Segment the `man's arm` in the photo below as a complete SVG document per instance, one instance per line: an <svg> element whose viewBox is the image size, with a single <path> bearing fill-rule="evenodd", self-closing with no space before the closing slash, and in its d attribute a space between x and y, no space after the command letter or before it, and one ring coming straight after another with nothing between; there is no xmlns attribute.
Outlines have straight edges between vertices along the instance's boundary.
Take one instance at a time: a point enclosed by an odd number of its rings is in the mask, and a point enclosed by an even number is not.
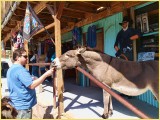
<svg viewBox="0 0 160 120"><path fill-rule="evenodd" d="M119 50L118 46L114 46L115 50L118 51Z"/></svg>
<svg viewBox="0 0 160 120"><path fill-rule="evenodd" d="M130 37L130 40L135 40L139 38L139 36L138 35L134 35Z"/></svg>
<svg viewBox="0 0 160 120"><path fill-rule="evenodd" d="M34 89L44 81L45 79L53 74L54 68L51 68L51 69L44 73L42 76L35 80L33 82L29 87L30 89Z"/></svg>
<svg viewBox="0 0 160 120"><path fill-rule="evenodd" d="M118 46L120 37L120 33L119 31L116 37L116 40L114 45L114 49L117 51L119 50Z"/></svg>
<svg viewBox="0 0 160 120"><path fill-rule="evenodd" d="M121 51L118 47L118 41L116 40L114 47L116 51L115 56L118 57L121 55Z"/></svg>
<svg viewBox="0 0 160 120"><path fill-rule="evenodd" d="M143 36L144 35L140 32L142 31L137 30L132 28L131 31L133 34L134 35L130 37L130 40L135 40Z"/></svg>

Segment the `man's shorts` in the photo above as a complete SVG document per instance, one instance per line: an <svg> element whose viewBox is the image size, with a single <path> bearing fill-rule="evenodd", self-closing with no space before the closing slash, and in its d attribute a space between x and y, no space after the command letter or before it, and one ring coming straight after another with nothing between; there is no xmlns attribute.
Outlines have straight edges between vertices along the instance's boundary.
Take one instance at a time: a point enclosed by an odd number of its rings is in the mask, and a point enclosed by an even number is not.
<svg viewBox="0 0 160 120"><path fill-rule="evenodd" d="M32 119L32 109L27 109L29 110L16 110L18 111L18 115L17 115L16 119Z"/></svg>

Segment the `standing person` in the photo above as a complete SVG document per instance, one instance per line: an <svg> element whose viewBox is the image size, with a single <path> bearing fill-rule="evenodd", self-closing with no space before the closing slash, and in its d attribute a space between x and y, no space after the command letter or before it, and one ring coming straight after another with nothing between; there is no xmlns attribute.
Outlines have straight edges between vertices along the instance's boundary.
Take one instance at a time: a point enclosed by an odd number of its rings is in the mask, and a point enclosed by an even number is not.
<svg viewBox="0 0 160 120"><path fill-rule="evenodd" d="M14 107L15 107L18 112L17 119L31 119L32 117L32 108L37 102L35 88L43 82L46 78L47 77L52 75L53 73L53 68L52 68L46 72L40 77L35 80L33 80L28 70L23 67L23 66L27 64L27 61L28 57L26 52L27 51L22 48L20 49L18 49L13 52L13 57L14 63L9 69L7 73L7 79L9 91L9 96L11 100L10 104Z"/></svg>
<svg viewBox="0 0 160 120"><path fill-rule="evenodd" d="M131 61L133 61L133 54L132 41L137 39L142 36L142 33L141 32L130 27L129 28L129 23L130 21L128 17L126 15L123 19L122 23L118 23L122 26L122 28L118 33L117 38L116 36L116 41L114 45L115 50L117 51L115 55L117 57L122 57L123 53L125 55L124 58L125 56L128 57L124 59L127 59ZM118 46L119 44L120 48Z"/></svg>
<svg viewBox="0 0 160 120"><path fill-rule="evenodd" d="M31 63L38 63L39 62L39 58L37 52L37 50L35 50L33 55L30 60ZM38 77L39 77L39 67L37 66L32 66L32 75Z"/></svg>

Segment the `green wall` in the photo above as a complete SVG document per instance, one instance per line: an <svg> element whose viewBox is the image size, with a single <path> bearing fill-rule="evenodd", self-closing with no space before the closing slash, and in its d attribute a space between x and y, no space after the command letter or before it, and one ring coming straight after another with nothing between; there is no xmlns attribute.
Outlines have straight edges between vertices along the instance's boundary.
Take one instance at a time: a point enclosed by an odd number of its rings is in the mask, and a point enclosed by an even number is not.
<svg viewBox="0 0 160 120"><path fill-rule="evenodd" d="M114 15L110 16L100 20L87 25L81 27L82 29L82 33L86 33L88 29L88 27L92 25L96 25L97 28L103 28L104 30L104 52L112 56L115 56L114 44L115 42L116 36L118 32L121 28L121 25L120 27L119 22L123 21L122 20L122 12L121 12L119 13L118 13ZM71 31L62 35L62 43L65 42L72 40L72 33Z"/></svg>

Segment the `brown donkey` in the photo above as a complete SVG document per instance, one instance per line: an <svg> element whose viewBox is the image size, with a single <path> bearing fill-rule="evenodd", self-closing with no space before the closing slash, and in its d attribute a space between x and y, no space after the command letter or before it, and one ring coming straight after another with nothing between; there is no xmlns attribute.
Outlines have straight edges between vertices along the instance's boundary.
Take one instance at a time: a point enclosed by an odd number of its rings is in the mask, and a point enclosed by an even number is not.
<svg viewBox="0 0 160 120"><path fill-rule="evenodd" d="M119 91L119 92L129 96L136 96L142 94L148 90L150 90L158 100L159 96L158 91L158 87L159 83L158 78L158 61L140 61L142 62L127 61L113 57L103 53L91 50L92 49L87 49L85 47L74 50L70 50L65 53L58 58L54 59L52 66L54 66L58 69L68 69L73 68L77 66L80 66L88 69L93 76L101 82L113 89ZM103 118L107 118L111 115L113 110L112 103L111 95L105 91L103 91L104 107L104 111L102 116Z"/></svg>

